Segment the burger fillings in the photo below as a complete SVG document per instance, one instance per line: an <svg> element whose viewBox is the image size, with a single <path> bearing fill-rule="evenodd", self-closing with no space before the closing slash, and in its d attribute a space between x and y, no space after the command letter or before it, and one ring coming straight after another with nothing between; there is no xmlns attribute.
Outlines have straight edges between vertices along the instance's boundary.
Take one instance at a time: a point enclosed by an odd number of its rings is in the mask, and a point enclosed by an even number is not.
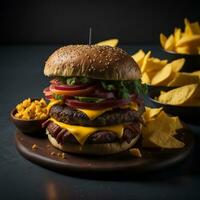
<svg viewBox="0 0 200 200"><path fill-rule="evenodd" d="M50 118L43 124L46 128L47 135L52 145L66 152L88 154L98 154L103 155L117 153L128 149L134 145L138 139L140 135L142 123L142 114L144 110L143 103L140 96L145 93L146 87L140 83L141 73L134 59L121 49L107 46L87 45L70 45L61 48L56 51L50 56L45 65L44 72L45 75L51 77L50 86L44 89L45 97L50 100L48 107Z"/></svg>

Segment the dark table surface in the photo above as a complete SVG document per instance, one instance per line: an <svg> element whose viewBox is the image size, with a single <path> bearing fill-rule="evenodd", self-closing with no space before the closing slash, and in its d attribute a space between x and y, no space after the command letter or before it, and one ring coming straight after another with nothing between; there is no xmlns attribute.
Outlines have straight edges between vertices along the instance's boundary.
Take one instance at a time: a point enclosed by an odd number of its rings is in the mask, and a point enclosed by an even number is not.
<svg viewBox="0 0 200 200"><path fill-rule="evenodd" d="M14 142L15 128L9 120L9 112L17 103L28 97L41 97L43 88L48 85L48 79L44 77L43 72L44 63L47 58L58 46L53 45L47 46L0 46L0 67L1 71L0 86L1 90L0 97L0 186L0 199L55 199L123 199L200 199L200 192L199 188L200 182L200 147L199 149L200 141L199 137L200 133L200 126L190 126L196 136L196 144L193 153L183 162L175 166L161 171L142 175L130 174L109 174L93 175L69 173L64 175L46 169L36 165L26 160L17 152ZM147 50L151 49L154 56L162 57L163 55L159 48L155 46L126 46L123 48L131 54L140 48Z"/></svg>

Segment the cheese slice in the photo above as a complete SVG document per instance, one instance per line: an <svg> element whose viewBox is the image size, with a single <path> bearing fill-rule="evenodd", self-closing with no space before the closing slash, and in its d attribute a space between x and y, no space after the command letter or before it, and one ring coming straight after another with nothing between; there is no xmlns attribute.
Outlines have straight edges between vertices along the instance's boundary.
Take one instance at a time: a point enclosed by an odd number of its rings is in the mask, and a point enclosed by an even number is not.
<svg viewBox="0 0 200 200"><path fill-rule="evenodd" d="M88 116L90 120L93 120L104 113L105 112L113 109L111 108L109 108L97 110L83 109L78 109L78 108L76 109L84 113ZM138 109L138 105L136 103L132 102L129 105L121 107L121 109L124 109L129 108L133 110L137 110ZM51 100L51 101L48 105L47 110L49 111L51 107L57 104L59 104L63 101L59 100Z"/></svg>
<svg viewBox="0 0 200 200"><path fill-rule="evenodd" d="M98 131L105 130L114 132L118 137L118 138L122 138L123 134L124 126L122 124L110 126L98 127L88 127L73 125L66 124L61 122L59 122L53 118L48 119L50 120L62 128L68 130L77 140L81 145L83 145L89 136Z"/></svg>

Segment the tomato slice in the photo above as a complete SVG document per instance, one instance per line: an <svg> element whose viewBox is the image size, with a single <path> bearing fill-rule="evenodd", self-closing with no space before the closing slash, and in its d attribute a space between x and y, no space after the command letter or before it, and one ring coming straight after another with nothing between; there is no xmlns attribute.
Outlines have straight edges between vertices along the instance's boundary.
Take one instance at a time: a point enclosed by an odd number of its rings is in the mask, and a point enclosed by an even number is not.
<svg viewBox="0 0 200 200"><path fill-rule="evenodd" d="M49 87L46 87L43 91L43 92L45 95L46 96L52 95L52 92L51 92Z"/></svg>
<svg viewBox="0 0 200 200"><path fill-rule="evenodd" d="M55 85L50 85L50 91L55 94L70 96L83 96L89 94L95 90L95 86L91 86L83 89L77 90L79 89L75 90L60 90L55 88Z"/></svg>
<svg viewBox="0 0 200 200"><path fill-rule="evenodd" d="M124 99L114 99L106 100L102 102L96 103L82 102L77 100L71 99L66 99L65 103L69 106L74 108L87 109L96 110L106 108L114 108L122 106L124 106L130 103L131 99L126 100Z"/></svg>

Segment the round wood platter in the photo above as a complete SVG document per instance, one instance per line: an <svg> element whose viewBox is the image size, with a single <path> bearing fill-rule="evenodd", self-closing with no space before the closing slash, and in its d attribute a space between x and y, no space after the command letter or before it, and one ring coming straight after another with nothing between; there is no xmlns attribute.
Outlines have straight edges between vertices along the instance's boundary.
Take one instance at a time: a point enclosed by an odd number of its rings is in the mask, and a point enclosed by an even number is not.
<svg viewBox="0 0 200 200"><path fill-rule="evenodd" d="M146 172L154 170L162 169L173 165L181 161L187 157L193 148L194 140L193 135L189 132L185 130L183 140L186 143L185 147L181 149L148 149L140 148L142 154L142 158L137 158L132 155L128 151L118 154L106 156L84 156L65 153L55 148L51 145L46 137L42 137L38 138L23 134L22 132L18 131L15 138L18 151L27 159L46 168L52 169L52 170L60 172L76 171L83 172L109 172L130 170L136 172Z"/></svg>

